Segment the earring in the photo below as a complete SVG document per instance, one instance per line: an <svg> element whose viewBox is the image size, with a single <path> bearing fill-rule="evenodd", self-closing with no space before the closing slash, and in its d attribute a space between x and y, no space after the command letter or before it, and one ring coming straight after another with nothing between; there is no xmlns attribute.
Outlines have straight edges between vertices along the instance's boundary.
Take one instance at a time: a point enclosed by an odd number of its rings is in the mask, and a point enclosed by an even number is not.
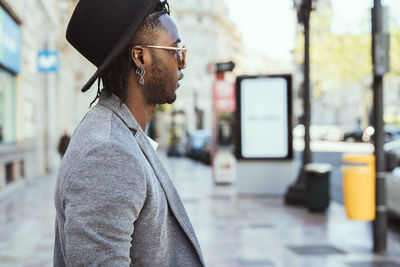
<svg viewBox="0 0 400 267"><path fill-rule="evenodd" d="M136 69L136 73L139 77L139 84L144 85L144 80L145 70L143 66L141 66Z"/></svg>

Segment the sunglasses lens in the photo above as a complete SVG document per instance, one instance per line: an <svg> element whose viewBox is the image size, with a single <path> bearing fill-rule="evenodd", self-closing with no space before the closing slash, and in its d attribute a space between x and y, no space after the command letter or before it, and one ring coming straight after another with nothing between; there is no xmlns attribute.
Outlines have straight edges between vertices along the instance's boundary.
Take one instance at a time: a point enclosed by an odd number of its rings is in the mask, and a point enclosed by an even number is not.
<svg viewBox="0 0 400 267"><path fill-rule="evenodd" d="M182 68L185 68L186 66L186 50L182 50L181 52L180 50L179 56L180 54L179 61L181 62L179 62ZM183 48L185 48L184 46Z"/></svg>

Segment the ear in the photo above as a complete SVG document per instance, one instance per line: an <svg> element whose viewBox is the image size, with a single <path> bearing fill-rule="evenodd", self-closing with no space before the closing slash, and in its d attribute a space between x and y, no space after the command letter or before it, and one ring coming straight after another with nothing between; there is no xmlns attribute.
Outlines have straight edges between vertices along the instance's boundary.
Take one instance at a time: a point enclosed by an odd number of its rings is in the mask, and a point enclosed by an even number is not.
<svg viewBox="0 0 400 267"><path fill-rule="evenodd" d="M144 65L144 52L143 48L135 47L131 49L131 58L133 62L136 67L140 67L140 66Z"/></svg>

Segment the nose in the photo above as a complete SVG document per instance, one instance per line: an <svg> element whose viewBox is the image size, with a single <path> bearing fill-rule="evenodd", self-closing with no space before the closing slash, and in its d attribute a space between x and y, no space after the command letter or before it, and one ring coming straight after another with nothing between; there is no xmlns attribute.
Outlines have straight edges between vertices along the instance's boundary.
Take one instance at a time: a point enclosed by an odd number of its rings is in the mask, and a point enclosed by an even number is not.
<svg viewBox="0 0 400 267"><path fill-rule="evenodd" d="M181 70L182 70L186 68L186 64L181 64L178 60L178 69Z"/></svg>
<svg viewBox="0 0 400 267"><path fill-rule="evenodd" d="M182 80L184 77L184 75L180 70L178 80Z"/></svg>

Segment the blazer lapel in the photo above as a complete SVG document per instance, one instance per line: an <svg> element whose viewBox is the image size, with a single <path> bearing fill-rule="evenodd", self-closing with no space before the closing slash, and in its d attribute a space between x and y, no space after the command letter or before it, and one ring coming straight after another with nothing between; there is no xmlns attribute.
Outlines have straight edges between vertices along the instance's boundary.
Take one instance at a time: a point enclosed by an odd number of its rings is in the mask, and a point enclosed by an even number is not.
<svg viewBox="0 0 400 267"><path fill-rule="evenodd" d="M151 148L146 136L141 130L137 131L135 136L143 152L153 169L164 191L170 207L172 211L178 222L192 243L203 265L205 265L200 247L193 228L177 191L169 175L161 161L155 151Z"/></svg>
<svg viewBox="0 0 400 267"><path fill-rule="evenodd" d="M114 95L107 92L106 90L102 90L100 98L99 104L104 106L112 110L125 124L132 132L136 139L138 144L154 171L163 189L170 207L175 217L194 247L203 265L205 265L197 238L178 193L169 175L158 156L149 143L146 136L125 104L120 104L119 98Z"/></svg>

